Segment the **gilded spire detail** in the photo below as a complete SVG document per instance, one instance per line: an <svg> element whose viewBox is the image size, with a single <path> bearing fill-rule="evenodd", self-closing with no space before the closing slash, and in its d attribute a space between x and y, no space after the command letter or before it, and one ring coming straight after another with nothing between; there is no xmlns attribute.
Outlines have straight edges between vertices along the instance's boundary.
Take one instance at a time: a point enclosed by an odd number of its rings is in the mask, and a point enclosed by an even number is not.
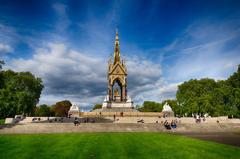
<svg viewBox="0 0 240 159"><path fill-rule="evenodd" d="M114 65L116 62L120 62L120 52L119 41L118 34L118 30L116 29L115 45L114 52Z"/></svg>

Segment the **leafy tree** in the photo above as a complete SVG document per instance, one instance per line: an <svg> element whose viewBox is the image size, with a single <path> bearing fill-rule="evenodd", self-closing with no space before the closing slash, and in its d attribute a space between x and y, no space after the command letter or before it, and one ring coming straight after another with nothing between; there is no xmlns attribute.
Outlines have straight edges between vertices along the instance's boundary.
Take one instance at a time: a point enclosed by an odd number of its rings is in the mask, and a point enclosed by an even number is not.
<svg viewBox="0 0 240 159"><path fill-rule="evenodd" d="M211 114L209 115L214 116L226 115L231 116L240 117L240 66L239 64L237 72L233 73L227 80L214 81L213 79L190 80L178 86L178 89L176 97L179 104L184 114L186 113L189 117L193 113L197 113L202 115L205 113Z"/></svg>
<svg viewBox="0 0 240 159"><path fill-rule="evenodd" d="M37 107L36 106L35 112L35 116L52 116L53 112L51 111L51 107L45 104L44 104L42 105L41 105Z"/></svg>
<svg viewBox="0 0 240 159"><path fill-rule="evenodd" d="M13 116L16 114L25 114L29 115L33 113L34 113L35 107L39 100L41 92L43 88L42 80L39 78L34 77L34 75L29 72L16 72L9 70L5 71L0 71L2 77L0 89L0 116L3 117Z"/></svg>
<svg viewBox="0 0 240 159"><path fill-rule="evenodd" d="M70 101L66 100L58 102L56 104L52 106L52 110L55 114L55 116L59 116L64 117L68 116L68 112L70 108L72 105Z"/></svg>
<svg viewBox="0 0 240 159"><path fill-rule="evenodd" d="M163 105L160 103L159 103L152 101L144 101L143 106L138 108L139 111L144 112L161 112L162 110Z"/></svg>
<svg viewBox="0 0 240 159"><path fill-rule="evenodd" d="M228 85L234 88L240 88L240 65L238 65L238 69L237 72L236 72L228 78L226 82L228 83Z"/></svg>
<svg viewBox="0 0 240 159"><path fill-rule="evenodd" d="M202 114L207 113L206 110L207 107L211 106L211 103L207 102L210 101L207 99L211 98L211 95L210 95L217 86L217 83L212 79L204 78L206 79L196 80L197 79L194 80L192 79L178 86L178 90L176 96L178 101L181 108L182 114L186 114L187 116L191 116L193 112L194 113Z"/></svg>
<svg viewBox="0 0 240 159"><path fill-rule="evenodd" d="M95 104L92 110L99 109L103 108L102 107L102 104Z"/></svg>
<svg viewBox="0 0 240 159"><path fill-rule="evenodd" d="M231 104L231 109L229 110L229 114L239 117L240 117L240 65L238 65L238 67L237 72L233 73L234 74L230 76L226 81L226 85L232 88L228 88L232 90L228 92L229 96L228 102Z"/></svg>
<svg viewBox="0 0 240 159"><path fill-rule="evenodd" d="M3 81L2 83L3 79L3 75L1 71L2 69L2 65L4 65L4 61L0 60L0 90L3 86Z"/></svg>

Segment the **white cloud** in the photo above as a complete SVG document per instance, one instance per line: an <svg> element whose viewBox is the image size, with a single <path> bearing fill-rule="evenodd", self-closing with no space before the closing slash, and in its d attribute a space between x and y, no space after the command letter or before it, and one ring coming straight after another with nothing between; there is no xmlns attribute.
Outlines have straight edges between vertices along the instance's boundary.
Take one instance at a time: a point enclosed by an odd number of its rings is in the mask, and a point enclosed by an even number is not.
<svg viewBox="0 0 240 159"><path fill-rule="evenodd" d="M38 48L31 59L13 59L7 67L17 71L30 71L37 76L42 78L45 86L43 93L40 100L40 103L54 104L56 101L67 99L75 103L77 103L84 108L89 108L89 106L102 101L107 91L107 59L95 56L88 55L87 53L81 53L74 50L61 43L49 43L46 48ZM128 88L130 96L136 97L152 89L156 89L159 85L158 82L161 76L161 66L146 59L137 57L130 57L127 62L128 74ZM146 98L142 100L148 100ZM143 101L135 100L139 102Z"/></svg>
<svg viewBox="0 0 240 159"><path fill-rule="evenodd" d="M13 51L13 48L9 45L1 43L0 44L0 54L3 53L8 53Z"/></svg>

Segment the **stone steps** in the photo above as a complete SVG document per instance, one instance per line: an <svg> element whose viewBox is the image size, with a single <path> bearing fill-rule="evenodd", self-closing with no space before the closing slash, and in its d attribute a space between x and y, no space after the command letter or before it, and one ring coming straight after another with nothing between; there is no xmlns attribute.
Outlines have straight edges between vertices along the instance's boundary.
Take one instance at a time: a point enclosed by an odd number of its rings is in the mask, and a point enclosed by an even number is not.
<svg viewBox="0 0 240 159"><path fill-rule="evenodd" d="M230 133L235 132L240 133L240 124L216 124L218 123L212 124L178 124L176 129L168 130L164 128L163 124L158 123L147 123L149 124L143 123L82 123L78 126L76 126L72 123L20 123L22 124L8 125L0 125L0 134L10 134L41 133L59 133L82 132L161 132L184 133L207 133L205 132L212 133L220 133L220 132L224 133L228 132Z"/></svg>

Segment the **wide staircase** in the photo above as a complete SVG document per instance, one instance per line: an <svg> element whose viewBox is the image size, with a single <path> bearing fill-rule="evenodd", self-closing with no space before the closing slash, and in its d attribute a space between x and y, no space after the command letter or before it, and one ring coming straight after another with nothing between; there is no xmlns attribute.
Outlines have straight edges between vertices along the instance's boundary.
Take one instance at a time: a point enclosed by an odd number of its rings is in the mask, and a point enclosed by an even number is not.
<svg viewBox="0 0 240 159"><path fill-rule="evenodd" d="M96 109L91 112L140 112L138 110L131 108L117 107L115 108L106 108Z"/></svg>

